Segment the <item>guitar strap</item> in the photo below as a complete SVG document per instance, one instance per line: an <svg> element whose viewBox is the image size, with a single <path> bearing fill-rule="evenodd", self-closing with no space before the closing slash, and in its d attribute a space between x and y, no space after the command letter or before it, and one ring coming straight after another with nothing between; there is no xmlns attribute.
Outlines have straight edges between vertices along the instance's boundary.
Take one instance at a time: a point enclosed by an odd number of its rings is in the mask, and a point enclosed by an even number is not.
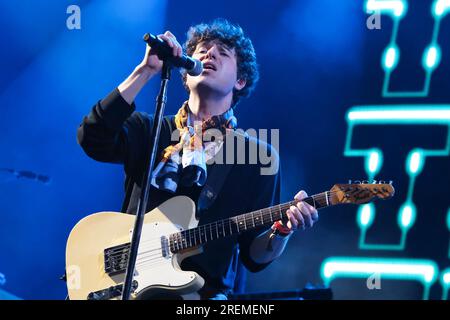
<svg viewBox="0 0 450 320"><path fill-rule="evenodd" d="M210 173L208 173L208 177L206 182L199 196L197 208L197 212L198 218L207 210L211 207L220 192L227 177L233 166L233 164L213 164L210 169Z"/></svg>
<svg viewBox="0 0 450 320"><path fill-rule="evenodd" d="M231 139L235 142L240 139L248 140L248 135L232 130L234 131L229 131L224 140L224 142L219 152L216 156L222 157L221 165L216 163L210 166L208 174L207 180L199 196L197 207L197 213L198 217L211 207L219 194L228 175L236 162L236 159L230 164L225 163L227 158L226 153L227 139L229 144ZM234 154L236 155L238 151L235 146Z"/></svg>

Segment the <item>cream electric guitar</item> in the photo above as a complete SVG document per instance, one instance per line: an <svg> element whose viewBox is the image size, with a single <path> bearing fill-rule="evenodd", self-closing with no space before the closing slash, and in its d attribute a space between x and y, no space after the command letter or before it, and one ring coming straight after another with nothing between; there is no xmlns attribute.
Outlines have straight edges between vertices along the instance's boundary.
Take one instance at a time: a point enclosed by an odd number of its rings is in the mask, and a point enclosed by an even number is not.
<svg viewBox="0 0 450 320"><path fill-rule="evenodd" d="M177 196L165 202L145 215L144 223L138 252L132 290L134 299L151 299L163 295L188 297L199 290L204 284L204 280L195 272L181 270L180 265L182 260L189 256L201 253L202 244L259 227L272 225L275 220L287 220L286 211L290 206L296 204L297 200L225 219L199 226L195 216L195 204L189 197ZM66 267L68 292L70 300L107 300L120 298L127 265L128 253L135 216L114 212L100 212L85 217L74 227L69 236L66 249ZM375 198L387 199L394 195L394 189L391 184L335 184L331 190L301 200L319 209L333 205L350 203L357 204L367 203Z"/></svg>

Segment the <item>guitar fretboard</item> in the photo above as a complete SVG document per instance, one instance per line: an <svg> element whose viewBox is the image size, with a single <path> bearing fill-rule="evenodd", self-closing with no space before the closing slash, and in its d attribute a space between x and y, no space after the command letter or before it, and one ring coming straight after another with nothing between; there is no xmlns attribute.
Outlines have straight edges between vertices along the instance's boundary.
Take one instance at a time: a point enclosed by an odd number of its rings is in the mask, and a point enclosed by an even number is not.
<svg viewBox="0 0 450 320"><path fill-rule="evenodd" d="M280 220L287 221L286 211L292 206L294 206L298 203L297 199L289 202L247 213L207 224L201 225L195 228L189 229L174 233L169 236L169 244L171 252L175 253L204 244L211 241L237 234L260 227L270 226L276 221ZM318 209L320 209L331 205L330 198L330 192L327 191L322 193L305 198L301 201L305 202Z"/></svg>

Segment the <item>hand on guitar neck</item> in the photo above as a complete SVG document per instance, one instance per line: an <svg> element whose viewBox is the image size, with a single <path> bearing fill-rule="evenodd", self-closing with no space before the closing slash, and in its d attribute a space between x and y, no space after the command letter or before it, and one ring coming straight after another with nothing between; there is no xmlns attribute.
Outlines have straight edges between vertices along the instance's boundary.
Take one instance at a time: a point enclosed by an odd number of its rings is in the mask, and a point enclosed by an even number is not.
<svg viewBox="0 0 450 320"><path fill-rule="evenodd" d="M301 200L308 198L307 194L303 189L295 195L294 199L298 201L296 205L292 205L286 212L288 219L289 219L285 225L289 230L294 231L300 228L304 230L307 227L313 227L314 223L318 221L319 217L317 209L311 205Z"/></svg>

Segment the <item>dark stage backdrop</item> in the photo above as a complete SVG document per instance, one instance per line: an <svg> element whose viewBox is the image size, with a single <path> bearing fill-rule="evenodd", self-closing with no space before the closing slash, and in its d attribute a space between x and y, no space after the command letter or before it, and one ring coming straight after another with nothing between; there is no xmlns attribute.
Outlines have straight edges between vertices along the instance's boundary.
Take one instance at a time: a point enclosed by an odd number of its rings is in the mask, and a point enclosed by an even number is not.
<svg viewBox="0 0 450 320"><path fill-rule="evenodd" d="M96 162L88 158L76 143L76 129L93 104L118 85L142 59L145 47L141 39L144 32L161 33L168 29L183 41L189 25L222 17L240 24L253 41L260 66L261 79L253 95L238 106L237 112L239 128L279 129L282 176L282 201L288 201L301 188L313 194L328 189L334 184L359 179L393 180L397 195L390 201L363 207L350 206L330 208L320 212L320 220L314 228L294 235L282 257L260 273L248 275L247 292L301 289L307 284L331 286L336 299L446 299L450 281L449 266L450 211L449 206L450 44L450 16L446 1L416 0L381 1L329 0L281 1L270 0L248 1L163 1L159 0L45 1L1 2L0 7L2 38L0 85L0 102L2 117L0 172L0 271L7 279L1 288L25 299L63 299L66 293L65 284L57 278L64 273L65 240L76 222L90 213L109 210L119 210L123 195L121 166ZM168 114L174 113L187 96L175 72L169 88ZM136 99L139 111L152 112L158 83L155 78ZM74 12L65 13L70 5L78 5L81 14L80 29L69 29L66 21ZM32 179L33 173L50 177L46 184L45 177ZM366 12L366 5L379 11Z"/></svg>

